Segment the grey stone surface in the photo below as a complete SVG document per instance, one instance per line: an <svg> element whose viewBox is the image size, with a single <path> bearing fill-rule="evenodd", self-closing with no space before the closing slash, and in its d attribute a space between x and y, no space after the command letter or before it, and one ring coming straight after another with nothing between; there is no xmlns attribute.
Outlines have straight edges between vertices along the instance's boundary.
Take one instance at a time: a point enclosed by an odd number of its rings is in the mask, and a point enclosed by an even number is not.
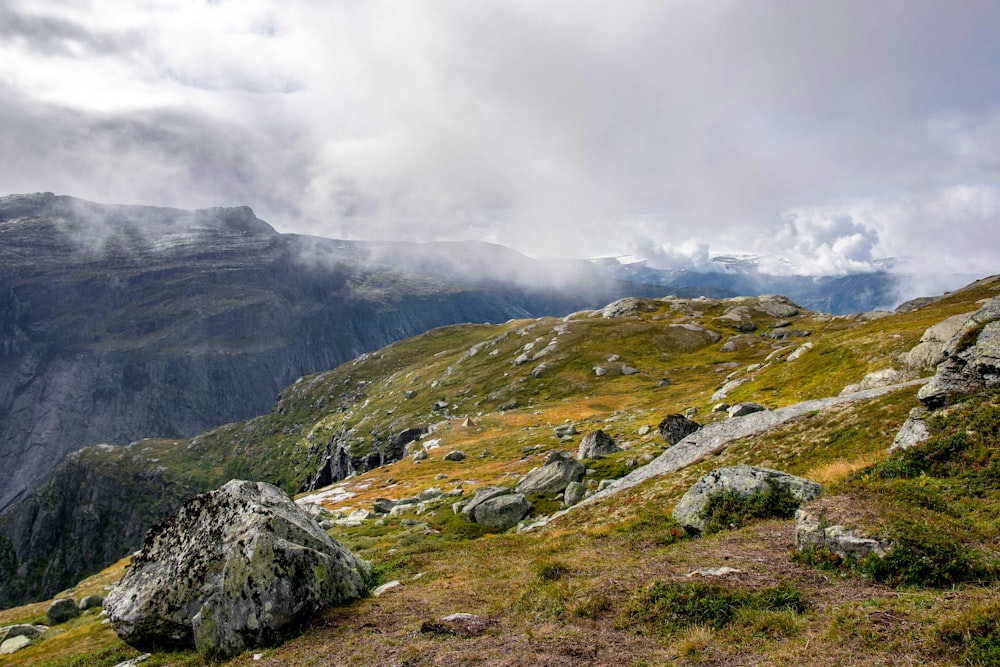
<svg viewBox="0 0 1000 667"><path fill-rule="evenodd" d="M465 460L466 456L463 451L459 450L452 450L445 455L444 460L449 461L460 461Z"/></svg>
<svg viewBox="0 0 1000 667"><path fill-rule="evenodd" d="M579 482L570 482L565 489L564 494L563 501L566 507L570 507L580 502L585 496L588 488L583 484Z"/></svg>
<svg viewBox="0 0 1000 667"><path fill-rule="evenodd" d="M224 657L274 639L281 630L330 605L349 601L363 594L371 567L331 538L281 490L269 484L234 480L185 504L177 515L149 532L142 549L134 556L121 580L108 595L105 606L113 628L122 640L141 650L196 647L203 655Z"/></svg>
<svg viewBox="0 0 1000 667"><path fill-rule="evenodd" d="M88 595L81 598L78 605L81 611L96 607L102 607L104 602L104 597L97 595Z"/></svg>
<svg viewBox="0 0 1000 667"><path fill-rule="evenodd" d="M476 493L470 501L461 508L461 515L465 520L498 530L506 530L516 525L530 510L530 504L524 495L506 487L488 487Z"/></svg>
<svg viewBox="0 0 1000 667"><path fill-rule="evenodd" d="M883 558L886 554L889 546L876 539L865 536L854 530L839 524L831 524L824 512L805 506L798 509L795 516L795 548L800 551L810 547L826 549L842 558L851 558L864 561L871 553Z"/></svg>
<svg viewBox="0 0 1000 667"><path fill-rule="evenodd" d="M57 625L65 622L80 615L80 609L75 601L71 598L60 598L52 602L49 606L46 613L47 621L50 626Z"/></svg>
<svg viewBox="0 0 1000 667"><path fill-rule="evenodd" d="M0 654L11 654L28 646L31 645L32 641L31 637L24 635L18 635L0 642Z"/></svg>
<svg viewBox="0 0 1000 667"><path fill-rule="evenodd" d="M672 514L674 520L691 532L699 533L704 530L706 523L704 512L711 498L721 492L734 492L747 497L769 490L773 486L787 491L800 502L818 497L822 490L821 485L807 479L764 467L740 465L715 469L703 476L684 494L675 507Z"/></svg>
<svg viewBox="0 0 1000 667"><path fill-rule="evenodd" d="M757 412L760 412L765 410L764 406L756 402L744 401L732 405L727 409L727 413L730 418L741 417Z"/></svg>
<svg viewBox="0 0 1000 667"><path fill-rule="evenodd" d="M908 417L903 424L897 433L889 450L891 452L912 447L926 441L930 436L926 421L928 413L926 409L916 407L911 410Z"/></svg>
<svg viewBox="0 0 1000 667"><path fill-rule="evenodd" d="M562 493L570 482L581 480L585 473L585 467L567 454L559 451L549 453L547 461L544 465L532 470L519 481L516 487L517 492L527 495Z"/></svg>
<svg viewBox="0 0 1000 667"><path fill-rule="evenodd" d="M1000 383L1000 297L994 297L971 316L946 345L944 350L945 360L938 364L934 379L920 390L918 397L926 407L933 409L946 405L957 397L977 392Z"/></svg>
<svg viewBox="0 0 1000 667"><path fill-rule="evenodd" d="M658 431L665 441L670 445L674 445L701 428L701 424L694 421L681 414L671 414L661 420L657 426Z"/></svg>
<svg viewBox="0 0 1000 667"><path fill-rule="evenodd" d="M603 430L597 430L586 434L582 439L577 454L577 459L582 460L588 458L596 458L614 453L621 450L616 444L613 438L605 433Z"/></svg>
<svg viewBox="0 0 1000 667"><path fill-rule="evenodd" d="M901 354L899 359L907 366L914 369L932 368L946 359L946 347L948 343L962 328L969 319L973 313L965 313L950 317L930 327L925 331L917 345L908 351Z"/></svg>

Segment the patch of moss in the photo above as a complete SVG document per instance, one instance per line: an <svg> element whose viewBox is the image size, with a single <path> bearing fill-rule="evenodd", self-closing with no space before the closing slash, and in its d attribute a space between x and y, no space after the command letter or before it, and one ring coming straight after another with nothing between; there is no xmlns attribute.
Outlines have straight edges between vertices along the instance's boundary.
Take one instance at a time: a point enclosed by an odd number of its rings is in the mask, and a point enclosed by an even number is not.
<svg viewBox="0 0 1000 667"><path fill-rule="evenodd" d="M756 519L781 518L791 518L801 503L788 490L769 482L767 490L747 496L731 490L712 495L703 512L703 518L707 521L703 534L708 535L724 530L740 527Z"/></svg>

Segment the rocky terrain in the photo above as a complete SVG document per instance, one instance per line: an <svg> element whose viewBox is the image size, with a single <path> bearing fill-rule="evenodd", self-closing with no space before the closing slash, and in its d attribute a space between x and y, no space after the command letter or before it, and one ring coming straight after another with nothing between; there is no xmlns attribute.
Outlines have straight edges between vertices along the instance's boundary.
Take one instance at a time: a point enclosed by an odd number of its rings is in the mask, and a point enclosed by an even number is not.
<svg viewBox="0 0 1000 667"><path fill-rule="evenodd" d="M161 481L154 494L135 489L135 507L156 508L153 495L217 487L230 478L257 479L282 486L338 542L375 566L370 596L311 613L299 638L274 637L229 659L232 664L752 664L992 664L1000 648L996 597L1000 566L996 540L1000 407L995 341L1000 280L992 277L951 294L883 313L839 317L808 311L783 298L630 298L566 316L437 329L300 380L285 389L270 413L190 438L86 448L68 462L122 480L150 474ZM119 640L95 608L58 625L45 623L47 602L0 612L0 624L41 628L10 656L14 664L61 664L75 658L110 667L140 655ZM46 555L0 554L7 581L73 554L69 543ZM120 562L55 597L76 599L102 592L123 574ZM177 654L153 650L147 664L204 664L202 655L186 648ZM54 484L32 494L38 516L64 506ZM102 524L115 510L96 492L80 507ZM73 533L70 524L38 522L55 532Z"/></svg>

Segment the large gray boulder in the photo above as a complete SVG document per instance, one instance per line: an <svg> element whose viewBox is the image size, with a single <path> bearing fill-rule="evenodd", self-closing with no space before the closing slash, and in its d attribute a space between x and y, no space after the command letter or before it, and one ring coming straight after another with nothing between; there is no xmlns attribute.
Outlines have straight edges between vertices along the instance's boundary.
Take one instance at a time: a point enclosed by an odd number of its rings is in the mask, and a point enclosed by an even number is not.
<svg viewBox="0 0 1000 667"><path fill-rule="evenodd" d="M275 640L279 632L327 606L355 599L363 594L371 567L327 535L307 512L297 506L283 491L267 483L233 480L214 491L194 497L174 517L148 531L142 547L104 603L113 628L122 640L140 650L197 648L203 655L223 657Z"/></svg>
<svg viewBox="0 0 1000 667"><path fill-rule="evenodd" d="M945 405L958 397L981 391L986 388L1000 383L1000 297L995 297L973 314L950 340L944 350L945 360L938 364L934 378L920 389L918 397L927 408L934 409Z"/></svg>
<svg viewBox="0 0 1000 667"><path fill-rule="evenodd" d="M970 318L971 313L965 313L950 317L928 328L924 333L916 346L900 355L900 359L908 368L919 369L933 367L942 362L946 357L946 349L949 342L961 329Z"/></svg>
<svg viewBox="0 0 1000 667"><path fill-rule="evenodd" d="M690 532L699 533L704 531L707 521L705 511L712 497L720 493L731 491L747 497L767 491L773 487L786 490L800 502L818 497L822 490L821 485L813 481L768 468L740 464L735 466L716 469L705 475L688 490L676 505L672 513L673 519Z"/></svg>
<svg viewBox="0 0 1000 667"><path fill-rule="evenodd" d="M524 495L506 487L488 487L479 491L461 510L462 517L467 521L479 524L492 529L503 531L515 526L523 518L527 515L531 507Z"/></svg>
<svg viewBox="0 0 1000 667"><path fill-rule="evenodd" d="M538 494L551 494L562 493L570 482L581 481L586 471L585 467L566 453L559 451L549 452L546 463L542 466L532 470L519 481L516 487L516 491L525 495Z"/></svg>
<svg viewBox="0 0 1000 667"><path fill-rule="evenodd" d="M657 429L660 434L669 445L675 445L689 435L695 432L701 428L700 424L688 418L681 414L671 414L666 417L658 424Z"/></svg>
<svg viewBox="0 0 1000 667"><path fill-rule="evenodd" d="M620 451L613 438L601 430L596 430L585 435L582 439L578 449L577 458L579 460L590 458L597 458Z"/></svg>
<svg viewBox="0 0 1000 667"><path fill-rule="evenodd" d="M81 612L76 602L71 598L61 598L53 601L49 606L46 612L47 623L51 626L60 624L79 616Z"/></svg>

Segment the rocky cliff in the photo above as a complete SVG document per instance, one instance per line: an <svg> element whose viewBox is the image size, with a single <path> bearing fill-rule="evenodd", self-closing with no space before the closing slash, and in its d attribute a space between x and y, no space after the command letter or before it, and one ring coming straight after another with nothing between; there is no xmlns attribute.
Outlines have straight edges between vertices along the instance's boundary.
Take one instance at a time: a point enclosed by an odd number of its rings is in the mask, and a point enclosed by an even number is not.
<svg viewBox="0 0 1000 667"><path fill-rule="evenodd" d="M42 194L0 197L0 511L38 485L65 455L88 444L129 441L142 437L181 437L268 411L278 391L305 374L332 367L359 354L438 326L465 321L498 321L597 305L636 287L594 280L571 292L537 286L538 267L525 256L484 244L410 246L339 241L278 233L246 207L192 211L148 207L99 205L68 197Z"/></svg>

